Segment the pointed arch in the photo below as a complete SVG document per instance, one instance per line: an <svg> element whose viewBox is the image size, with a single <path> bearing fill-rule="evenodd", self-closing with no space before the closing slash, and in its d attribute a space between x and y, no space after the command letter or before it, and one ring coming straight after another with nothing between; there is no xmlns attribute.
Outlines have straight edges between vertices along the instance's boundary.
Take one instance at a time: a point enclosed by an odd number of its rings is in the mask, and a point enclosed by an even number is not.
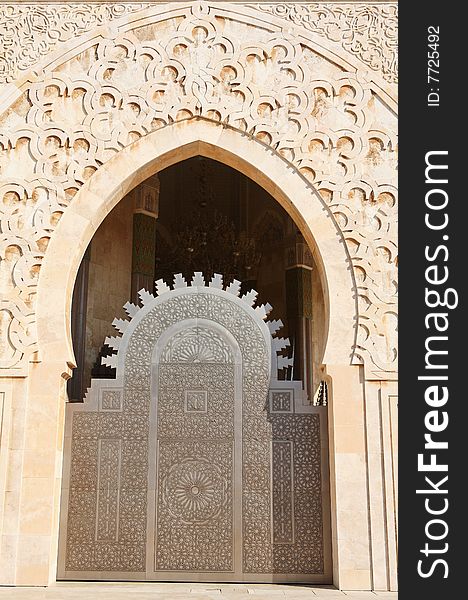
<svg viewBox="0 0 468 600"><path fill-rule="evenodd" d="M41 360L63 361L72 365L74 361L71 340L70 325L71 295L77 271L84 252L97 228L111 210L130 190L155 172L193 156L200 155L220 161L238 170L255 181L274 197L290 215L302 232L311 249L319 269L326 298L328 340L322 361L349 364L353 350L357 317L353 276L345 243L321 197L301 175L290 168L287 162L263 144L229 128L201 119L193 119L155 132L138 140L116 155L81 188L60 221L52 238L42 266L37 305L37 321Z"/></svg>

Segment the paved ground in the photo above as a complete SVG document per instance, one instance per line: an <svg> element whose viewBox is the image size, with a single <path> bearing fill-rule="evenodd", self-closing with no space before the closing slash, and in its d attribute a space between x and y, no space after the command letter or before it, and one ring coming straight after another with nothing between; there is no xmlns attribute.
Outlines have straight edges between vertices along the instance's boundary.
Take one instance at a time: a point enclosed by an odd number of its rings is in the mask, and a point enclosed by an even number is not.
<svg viewBox="0 0 468 600"><path fill-rule="evenodd" d="M32 588L20 587L14 588L0 587L0 600L10 599L15 600L151 600L397 600L397 594L393 592L370 592L340 591L330 586L247 584L147 583L61 582L47 588Z"/></svg>

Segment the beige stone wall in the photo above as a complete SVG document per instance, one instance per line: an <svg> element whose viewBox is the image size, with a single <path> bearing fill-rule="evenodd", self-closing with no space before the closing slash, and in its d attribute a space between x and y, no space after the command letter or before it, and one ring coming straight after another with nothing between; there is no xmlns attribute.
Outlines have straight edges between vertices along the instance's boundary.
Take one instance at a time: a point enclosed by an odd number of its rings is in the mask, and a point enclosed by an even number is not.
<svg viewBox="0 0 468 600"><path fill-rule="evenodd" d="M0 89L0 145L1 227L8 236L2 250L2 334L2 377L0 388L3 404L0 474L1 509L0 583L46 585L55 580L63 435L64 383L73 361L69 320L74 279L84 251L102 221L127 193L154 172L190 156L203 154L235 167L264 187L294 219L311 248L324 291L327 340L323 361L330 381L330 473L334 583L344 589L392 589L395 585L395 425L396 333L396 5L381 3L330 4L325 19L317 19L317 4L305 5L301 12L270 4L246 7L239 3L169 3L123 3L120 13L107 4L39 5L31 21L28 6L7 6L5 24L0 20L0 35L11 41ZM182 36L187 50L178 53L177 80L168 78L167 63L173 64L174 39ZM214 40L223 39L223 59L214 50ZM148 47L155 53L153 68L147 71ZM74 22L81 7L90 18ZM360 28L361 18L371 19L368 27ZM203 21L206 34L194 28ZM380 438L373 429L381 421Z"/></svg>

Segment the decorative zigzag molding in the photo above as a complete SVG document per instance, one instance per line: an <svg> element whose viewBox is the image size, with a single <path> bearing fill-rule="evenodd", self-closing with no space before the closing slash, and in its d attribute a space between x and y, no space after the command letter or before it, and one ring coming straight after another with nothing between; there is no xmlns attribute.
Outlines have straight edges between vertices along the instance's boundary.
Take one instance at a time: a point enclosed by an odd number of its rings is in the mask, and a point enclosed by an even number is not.
<svg viewBox="0 0 468 600"><path fill-rule="evenodd" d="M258 294L254 289L240 296L241 281L235 280L224 288L223 276L215 273L207 285L202 272L195 272L190 283L187 283L181 273L175 275L172 288L162 279L156 280L156 295L152 294L143 288L138 293L141 304L136 305L128 301L123 307L129 319L115 318L112 325L122 336L141 310L150 305L158 298L169 295L176 290L191 287L204 287L217 289L240 298L245 304L250 309L264 321L265 321L271 336L272 352L276 354L278 371L290 367L294 359L280 354L291 345L288 338L276 337L277 332L283 327L282 320L268 321L268 315L273 308L269 303L255 306ZM104 342L116 353L101 359L101 363L111 368L117 368L121 340L121 336L107 336Z"/></svg>

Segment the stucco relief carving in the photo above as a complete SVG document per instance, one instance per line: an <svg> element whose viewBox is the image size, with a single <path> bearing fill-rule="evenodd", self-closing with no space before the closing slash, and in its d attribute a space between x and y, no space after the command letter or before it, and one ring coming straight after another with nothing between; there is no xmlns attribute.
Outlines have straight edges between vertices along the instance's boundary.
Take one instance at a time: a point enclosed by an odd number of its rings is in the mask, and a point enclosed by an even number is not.
<svg viewBox="0 0 468 600"><path fill-rule="evenodd" d="M36 3L27 3L17 4L13 3L5 4L0 7L0 37L2 41L2 52L0 56L0 84L10 82L20 77L23 72L36 65L39 60L55 49L57 45L89 31L94 28L105 25L115 19L149 6L148 2L136 3L117 2L68 4L40 4Z"/></svg>
<svg viewBox="0 0 468 600"><path fill-rule="evenodd" d="M166 347L162 356L162 362L195 363L206 362L213 363L227 363L232 362L232 357L230 349L220 336L216 336L214 332L197 327L193 327L185 330L174 336Z"/></svg>
<svg viewBox="0 0 468 600"><path fill-rule="evenodd" d="M252 5L259 10L264 11L290 20L294 23L341 44L345 50L357 56L371 69L380 72L387 81L394 83L398 81L397 63L398 59L397 52L398 8L395 3L376 4L340 3L335 4L329 3L312 3L308 4L296 3L259 3Z"/></svg>
<svg viewBox="0 0 468 600"><path fill-rule="evenodd" d="M158 483L158 534L155 571L234 571L233 556L233 440L204 441L200 443L189 441L185 442L169 440L160 442L158 464L160 476Z"/></svg>
<svg viewBox="0 0 468 600"><path fill-rule="evenodd" d="M116 368L116 380L93 380L84 405L68 404L67 420L71 431L70 466L68 504L61 507L68 516L66 538L62 538L60 576L94 578L99 571L131 573L138 578L166 577L165 572L226 572L237 581L245 572L263 577L268 573L320 576L324 573L324 542L322 497L320 409L306 405L301 382L277 381L275 369L283 364L278 355L288 342L276 337L277 321L269 332L266 306L255 307L255 295L239 296L239 281L225 289L220 275L215 275L207 287L197 272L191 286L181 285L181 276L176 276L177 288L172 290L159 280L159 298L141 290L142 307L128 303L125 308L131 319L113 322L122 336L106 340L116 353L102 360ZM111 384L123 397L122 414L103 411L99 400ZM205 391L207 400L206 411L185 412L185 391ZM270 386L289 398L289 413L273 414L268 403ZM191 348L196 335L205 351L198 362L187 360L187 353L176 352L189 340ZM156 550L150 571L146 555L153 535ZM155 514L154 532L147 529L147 514ZM148 488L148 471L154 468L155 488ZM242 544L242 564L234 560Z"/></svg>
<svg viewBox="0 0 468 600"><path fill-rule="evenodd" d="M0 84L13 81L60 44L122 16L152 6L147 2L104 2L99 4L83 3L75 4L7 4L0 8L0 36L3 41L3 52L0 58ZM395 3L374 5L354 3L313 3L307 4L279 3L259 3L247 5L283 18L342 44L344 49L356 55L373 70L380 71L387 80L397 82L397 27L398 9Z"/></svg>
<svg viewBox="0 0 468 600"><path fill-rule="evenodd" d="M363 6L303 5L299 25L315 23L327 40L334 41L342 25L349 34L341 34L343 44L362 49L365 69L350 72L326 59L312 44L292 33L288 19L282 28L255 27L239 6L235 21L224 13L222 4L195 3L178 8L177 16L161 28L157 23L165 17L154 17L150 25L115 19L113 29L80 53L25 87L23 95L0 117L0 149L2 258L6 291L2 309L5 334L3 366L20 372L37 346L34 315L34 300L41 261L59 218L85 181L123 147L155 130L190 118L203 118L228 125L270 146L319 190L344 235L354 268L359 300L359 332L353 362L365 362L367 376L379 379L393 377L396 369L396 187L396 118L373 91L367 74L371 64L384 75L390 69L388 60L378 59L370 38L363 38L383 25L377 11L393 11L395 7L374 7L364 10ZM393 49L393 19L377 34ZM275 14L282 10L289 20L298 21L298 13L285 5L276 5Z"/></svg>

